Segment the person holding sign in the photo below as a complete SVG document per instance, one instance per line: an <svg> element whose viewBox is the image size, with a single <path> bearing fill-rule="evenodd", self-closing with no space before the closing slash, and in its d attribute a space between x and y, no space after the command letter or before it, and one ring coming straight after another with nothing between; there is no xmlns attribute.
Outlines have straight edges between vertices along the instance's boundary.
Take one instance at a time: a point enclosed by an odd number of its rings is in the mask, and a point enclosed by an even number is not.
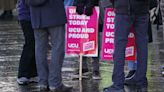
<svg viewBox="0 0 164 92"><path fill-rule="evenodd" d="M76 11L79 15L84 14L88 16L91 16L93 14L93 10L94 6L98 6L99 2L99 0L75 0L75 1L74 3L77 8L76 7ZM93 63L92 61L93 70L92 77L93 79L97 79L97 80L101 79L100 75L99 66L99 54L98 57L92 57ZM82 68L82 72L84 75L88 75L89 73L87 57L83 57L83 61L82 63L83 67ZM99 34L98 39L99 39L98 42L99 46L101 42L100 40L102 36L101 35L103 25L99 21L99 26L98 28L99 32L98 36ZM102 22L102 20L100 21ZM100 49L99 47L98 49Z"/></svg>
<svg viewBox="0 0 164 92"><path fill-rule="evenodd" d="M130 81L134 83L136 83L135 84L137 88L137 92L147 92L147 79L146 75L147 69L148 49L148 32L149 12L149 0L110 0L112 1L114 5L114 9L116 14L115 19L115 28L114 47L114 55L113 53L114 66L112 78L113 84L110 86L106 88L104 88L104 92L125 92L124 87L124 82L125 80L124 75L125 55L125 50L128 39L128 36L131 26L134 26L135 34L136 42L135 40L137 51L137 69L135 75Z"/></svg>

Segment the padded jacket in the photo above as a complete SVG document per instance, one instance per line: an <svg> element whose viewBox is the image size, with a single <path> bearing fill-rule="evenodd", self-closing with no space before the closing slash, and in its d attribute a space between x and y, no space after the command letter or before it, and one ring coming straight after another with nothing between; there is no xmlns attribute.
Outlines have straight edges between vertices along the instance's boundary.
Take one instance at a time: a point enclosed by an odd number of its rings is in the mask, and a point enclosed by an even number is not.
<svg viewBox="0 0 164 92"><path fill-rule="evenodd" d="M116 13L121 14L148 14L149 12L149 0L111 0L112 3L113 1L114 8Z"/></svg>

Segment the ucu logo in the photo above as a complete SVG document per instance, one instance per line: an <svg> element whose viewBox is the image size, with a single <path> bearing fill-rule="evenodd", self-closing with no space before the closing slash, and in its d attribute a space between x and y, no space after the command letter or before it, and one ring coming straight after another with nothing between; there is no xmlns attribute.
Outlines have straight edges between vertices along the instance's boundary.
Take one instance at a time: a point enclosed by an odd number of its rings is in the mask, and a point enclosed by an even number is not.
<svg viewBox="0 0 164 92"><path fill-rule="evenodd" d="M79 44L75 43L69 43L68 46L70 48L78 48L79 46Z"/></svg>

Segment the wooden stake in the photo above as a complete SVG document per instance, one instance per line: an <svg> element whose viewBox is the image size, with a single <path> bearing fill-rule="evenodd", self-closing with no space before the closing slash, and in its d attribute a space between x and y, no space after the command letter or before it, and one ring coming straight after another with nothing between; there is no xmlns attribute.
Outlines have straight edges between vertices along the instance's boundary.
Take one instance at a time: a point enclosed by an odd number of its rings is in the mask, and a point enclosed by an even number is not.
<svg viewBox="0 0 164 92"><path fill-rule="evenodd" d="M82 78L82 60L83 54L80 54L80 59L79 64L80 62L79 67L79 79L81 82Z"/></svg>

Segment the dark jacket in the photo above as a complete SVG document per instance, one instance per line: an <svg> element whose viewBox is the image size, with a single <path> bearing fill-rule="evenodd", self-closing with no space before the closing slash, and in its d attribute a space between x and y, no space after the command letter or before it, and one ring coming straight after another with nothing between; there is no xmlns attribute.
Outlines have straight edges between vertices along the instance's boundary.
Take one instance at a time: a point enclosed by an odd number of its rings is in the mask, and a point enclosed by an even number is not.
<svg viewBox="0 0 164 92"><path fill-rule="evenodd" d="M74 0L74 4L72 5L82 4L83 5L84 3L85 6L89 5L98 6L99 0Z"/></svg>
<svg viewBox="0 0 164 92"><path fill-rule="evenodd" d="M149 10L154 9L152 8L157 7L158 2L156 1L158 0L150 0L149 3Z"/></svg>
<svg viewBox="0 0 164 92"><path fill-rule="evenodd" d="M27 4L25 4L25 0L18 0L17 4L18 18L20 20L26 20L30 21L31 20L30 15L30 10Z"/></svg>
<svg viewBox="0 0 164 92"><path fill-rule="evenodd" d="M149 0L110 0L113 1L115 10L116 13L123 14L148 14L149 12Z"/></svg>
<svg viewBox="0 0 164 92"><path fill-rule="evenodd" d="M30 6L30 10L31 16L32 25L34 29L43 28L51 27L60 25L64 25L66 22L66 16L65 11L64 4L63 0L47 0L48 2L44 5L36 7L34 7Z"/></svg>

